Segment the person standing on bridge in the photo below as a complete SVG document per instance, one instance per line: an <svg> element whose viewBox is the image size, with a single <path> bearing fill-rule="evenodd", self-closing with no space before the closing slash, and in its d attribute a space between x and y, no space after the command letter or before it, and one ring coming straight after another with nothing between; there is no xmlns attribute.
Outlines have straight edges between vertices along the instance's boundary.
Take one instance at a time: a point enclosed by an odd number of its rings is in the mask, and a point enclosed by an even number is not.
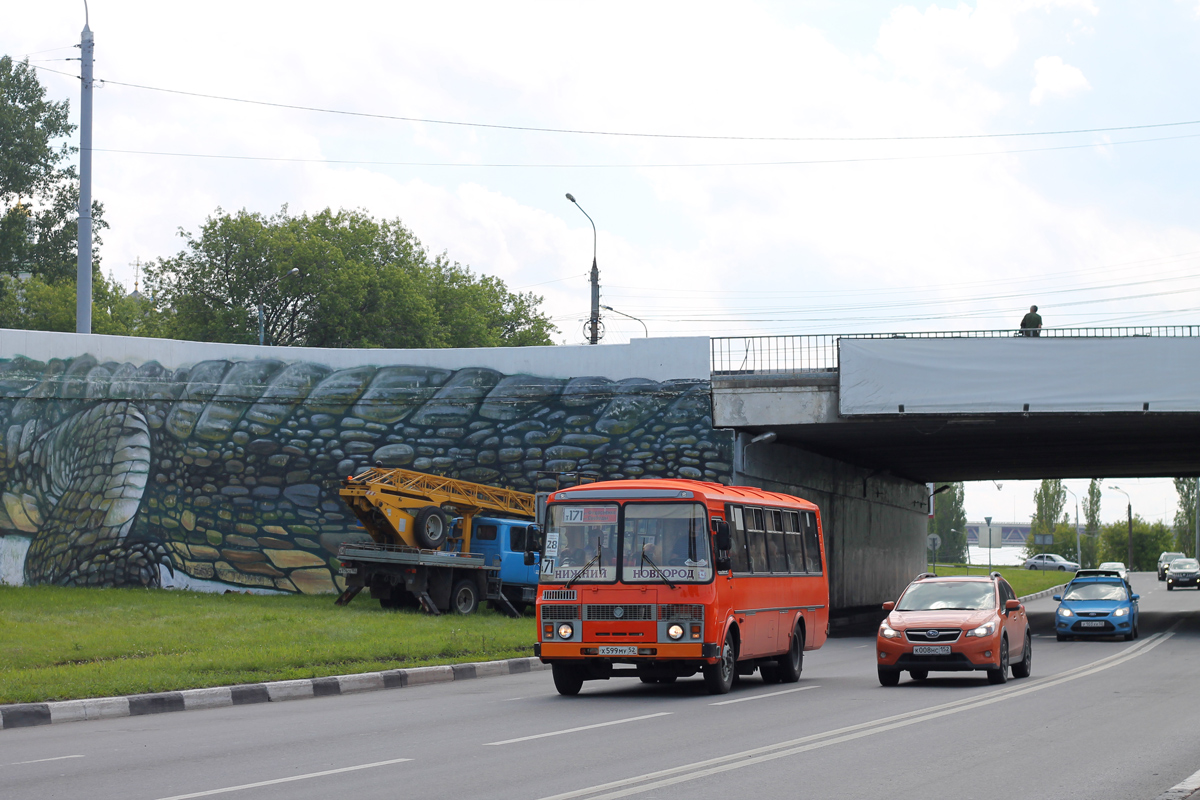
<svg viewBox="0 0 1200 800"><path fill-rule="evenodd" d="M1040 336L1040 330L1042 327L1042 317L1037 313L1038 309L1037 305L1032 305L1029 312L1021 319L1020 327L1023 335L1028 336Z"/></svg>

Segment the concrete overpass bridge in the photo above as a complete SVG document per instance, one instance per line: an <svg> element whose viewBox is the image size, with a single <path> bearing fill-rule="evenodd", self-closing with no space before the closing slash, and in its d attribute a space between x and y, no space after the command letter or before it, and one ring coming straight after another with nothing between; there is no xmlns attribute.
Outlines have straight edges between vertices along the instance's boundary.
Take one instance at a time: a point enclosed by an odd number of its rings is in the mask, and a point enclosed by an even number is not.
<svg viewBox="0 0 1200 800"><path fill-rule="evenodd" d="M865 607L891 596L924 565L928 482L991 479L1179 476L1200 475L1200 327L1050 329L1033 338L1012 331L712 338L711 342L713 426L735 430L734 481L793 493L819 503L825 520L835 608Z"/></svg>

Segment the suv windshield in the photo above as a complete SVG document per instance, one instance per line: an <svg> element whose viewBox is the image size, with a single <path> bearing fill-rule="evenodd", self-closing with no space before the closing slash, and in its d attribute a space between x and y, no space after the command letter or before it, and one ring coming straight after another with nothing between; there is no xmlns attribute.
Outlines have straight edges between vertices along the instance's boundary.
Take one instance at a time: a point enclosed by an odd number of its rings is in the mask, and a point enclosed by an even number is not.
<svg viewBox="0 0 1200 800"><path fill-rule="evenodd" d="M627 582L686 582L706 582L713 577L705 506L691 503L629 503L624 507L623 580Z"/></svg>
<svg viewBox="0 0 1200 800"><path fill-rule="evenodd" d="M994 584L990 581L957 581L955 582L920 582L912 584L903 595L896 607L898 611L934 610L979 610L996 608Z"/></svg>
<svg viewBox="0 0 1200 800"><path fill-rule="evenodd" d="M1184 558L1184 553L1169 552L1167 553L1163 553L1160 557L1160 561L1170 563L1178 559Z"/></svg>
<svg viewBox="0 0 1200 800"><path fill-rule="evenodd" d="M1103 582L1072 584L1063 596L1063 601L1127 601L1127 592L1122 584Z"/></svg>
<svg viewBox="0 0 1200 800"><path fill-rule="evenodd" d="M1195 571L1200 569L1200 563L1195 559L1182 558L1174 560L1171 564L1171 569L1174 571Z"/></svg>
<svg viewBox="0 0 1200 800"><path fill-rule="evenodd" d="M556 504L548 507L543 558L541 562L540 581L552 583L576 582L615 582L617 572L618 506L614 504Z"/></svg>

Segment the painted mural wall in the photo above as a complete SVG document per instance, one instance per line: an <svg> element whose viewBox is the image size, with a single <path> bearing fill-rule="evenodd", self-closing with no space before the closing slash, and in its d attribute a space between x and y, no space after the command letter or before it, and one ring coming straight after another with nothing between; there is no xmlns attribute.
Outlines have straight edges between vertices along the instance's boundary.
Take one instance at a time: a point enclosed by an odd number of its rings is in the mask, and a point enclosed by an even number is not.
<svg viewBox="0 0 1200 800"><path fill-rule="evenodd" d="M156 586L321 593L340 589L334 556L342 541L366 537L336 493L342 478L377 462L525 491L537 490L541 471L593 470L609 478L678 477L729 482L732 436L713 429L706 339L672 339L617 346L421 351L306 350L0 331L0 580L11 583L81 586Z"/></svg>

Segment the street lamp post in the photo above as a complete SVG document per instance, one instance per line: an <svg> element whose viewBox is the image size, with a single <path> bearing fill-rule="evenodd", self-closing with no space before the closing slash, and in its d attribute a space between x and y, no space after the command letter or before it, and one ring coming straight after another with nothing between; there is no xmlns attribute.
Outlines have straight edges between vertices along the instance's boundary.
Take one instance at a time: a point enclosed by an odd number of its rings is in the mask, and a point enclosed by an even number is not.
<svg viewBox="0 0 1200 800"><path fill-rule="evenodd" d="M1067 487L1063 485L1063 489L1069 493L1075 500L1076 509L1075 520L1075 528L1077 547L1076 555L1081 568L1084 567L1082 555L1080 534L1079 529L1079 503L1078 496L1071 490Z"/></svg>
<svg viewBox="0 0 1200 800"><path fill-rule="evenodd" d="M596 256L597 250L597 231L593 220L579 204L572 194L566 193L566 198L575 205L589 220L593 228L594 238L594 244L593 263L590 274L591 292L591 308L588 332L590 343L594 345L598 343L600 337L599 328L600 323L599 308L599 276Z"/></svg>
<svg viewBox="0 0 1200 800"><path fill-rule="evenodd" d="M645 337L648 338L648 329L645 322L639 318L621 311L619 311L607 305L601 305L600 308L601 308L639 322L643 325Z"/></svg>
<svg viewBox="0 0 1200 800"><path fill-rule="evenodd" d="M259 346L264 345L265 337L265 324L264 305L262 297L262 291L260 294L257 308L258 312L259 336ZM263 291L279 283L283 277L287 277L295 275L299 273L299 268L293 268L282 276L277 277L267 282L263 288Z"/></svg>
<svg viewBox="0 0 1200 800"><path fill-rule="evenodd" d="M1133 560L1132 513L1131 506L1131 498L1128 493L1116 486L1109 486L1108 489L1123 493L1127 498L1128 537L1128 569L1132 571L1134 569Z"/></svg>

